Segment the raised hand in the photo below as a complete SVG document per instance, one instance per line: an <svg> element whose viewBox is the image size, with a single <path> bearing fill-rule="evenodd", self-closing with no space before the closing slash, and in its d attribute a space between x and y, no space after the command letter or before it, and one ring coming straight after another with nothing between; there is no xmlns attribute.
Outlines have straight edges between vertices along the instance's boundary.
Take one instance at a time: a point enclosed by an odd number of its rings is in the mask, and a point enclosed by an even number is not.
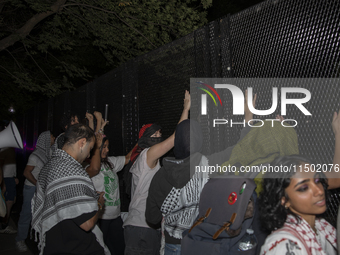
<svg viewBox="0 0 340 255"><path fill-rule="evenodd" d="M183 106L184 110L188 110L189 112L191 105L191 97L189 91L186 90L185 93L184 103Z"/></svg>
<svg viewBox="0 0 340 255"><path fill-rule="evenodd" d="M336 136L340 134L340 109L338 113L336 112L334 112L332 122L332 128L335 135Z"/></svg>
<svg viewBox="0 0 340 255"><path fill-rule="evenodd" d="M97 120L102 118L102 113L97 111L95 111L94 113L94 117L95 116Z"/></svg>
<svg viewBox="0 0 340 255"><path fill-rule="evenodd" d="M93 115L91 114L92 113L86 112L85 116L89 121L93 121Z"/></svg>

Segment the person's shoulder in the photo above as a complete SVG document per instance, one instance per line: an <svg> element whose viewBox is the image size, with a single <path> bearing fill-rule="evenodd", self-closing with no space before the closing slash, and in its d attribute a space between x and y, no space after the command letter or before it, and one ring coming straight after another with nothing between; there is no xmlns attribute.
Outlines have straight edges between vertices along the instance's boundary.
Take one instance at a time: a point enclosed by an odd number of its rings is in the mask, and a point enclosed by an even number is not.
<svg viewBox="0 0 340 255"><path fill-rule="evenodd" d="M305 254L305 249L303 245L297 237L296 237L292 234L285 231L282 231L278 230L269 235L266 239L264 244L261 249L261 255L264 254L268 255L269 254L283 254L281 253L289 254L293 254L297 255L301 254Z"/></svg>

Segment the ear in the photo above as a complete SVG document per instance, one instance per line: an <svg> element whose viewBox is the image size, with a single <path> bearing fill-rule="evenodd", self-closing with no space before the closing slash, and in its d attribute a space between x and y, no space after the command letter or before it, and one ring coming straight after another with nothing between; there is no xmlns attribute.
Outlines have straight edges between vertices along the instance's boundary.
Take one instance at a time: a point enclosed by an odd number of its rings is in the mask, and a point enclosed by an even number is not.
<svg viewBox="0 0 340 255"><path fill-rule="evenodd" d="M87 141L86 138L82 138L80 139L79 139L77 143L78 143L79 147L82 148L86 145Z"/></svg>
<svg viewBox="0 0 340 255"><path fill-rule="evenodd" d="M285 197L282 197L281 200L281 205L285 207L285 208L289 208L290 206L290 202L288 201L287 200Z"/></svg>

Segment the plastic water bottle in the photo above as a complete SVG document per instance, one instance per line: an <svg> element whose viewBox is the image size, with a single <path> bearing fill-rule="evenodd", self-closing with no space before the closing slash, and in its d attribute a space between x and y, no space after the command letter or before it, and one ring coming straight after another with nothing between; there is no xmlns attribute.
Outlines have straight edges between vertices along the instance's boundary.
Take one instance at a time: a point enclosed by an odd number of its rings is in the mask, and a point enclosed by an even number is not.
<svg viewBox="0 0 340 255"><path fill-rule="evenodd" d="M245 251L249 250L253 248L257 245L257 240L255 235L254 234L254 230L250 229L248 229L247 228L246 233L241 240L240 240L238 245L239 251Z"/></svg>

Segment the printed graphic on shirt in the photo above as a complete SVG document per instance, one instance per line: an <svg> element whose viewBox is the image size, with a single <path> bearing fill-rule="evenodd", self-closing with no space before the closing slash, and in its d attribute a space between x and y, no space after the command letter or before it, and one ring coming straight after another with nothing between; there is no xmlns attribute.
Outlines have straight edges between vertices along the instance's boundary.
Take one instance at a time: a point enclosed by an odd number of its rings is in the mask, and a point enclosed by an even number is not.
<svg viewBox="0 0 340 255"><path fill-rule="evenodd" d="M104 196L106 200L105 202L105 206L119 206L120 204L120 199L115 196L116 190L119 188L118 177L114 172L107 167L108 168L102 168L101 171L103 173L104 177L104 186L105 194Z"/></svg>

